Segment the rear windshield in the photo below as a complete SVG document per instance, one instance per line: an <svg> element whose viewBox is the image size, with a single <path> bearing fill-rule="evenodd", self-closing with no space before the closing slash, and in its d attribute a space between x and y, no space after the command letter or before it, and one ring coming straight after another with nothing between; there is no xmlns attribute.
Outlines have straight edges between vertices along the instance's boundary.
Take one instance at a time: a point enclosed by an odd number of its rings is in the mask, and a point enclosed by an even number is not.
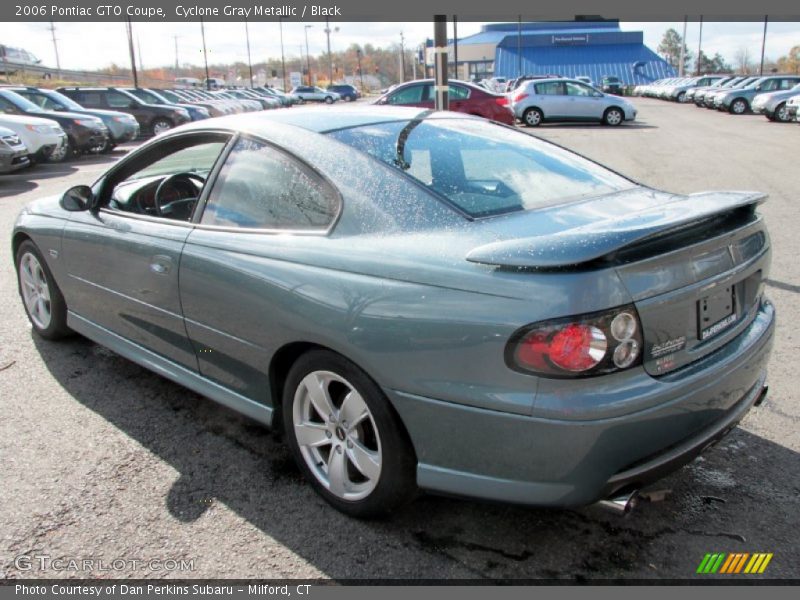
<svg viewBox="0 0 800 600"><path fill-rule="evenodd" d="M633 182L575 154L521 132L477 119L453 119L449 118L382 123L332 131L329 135L402 171L471 217L486 217L523 210L535 209L635 187Z"/></svg>

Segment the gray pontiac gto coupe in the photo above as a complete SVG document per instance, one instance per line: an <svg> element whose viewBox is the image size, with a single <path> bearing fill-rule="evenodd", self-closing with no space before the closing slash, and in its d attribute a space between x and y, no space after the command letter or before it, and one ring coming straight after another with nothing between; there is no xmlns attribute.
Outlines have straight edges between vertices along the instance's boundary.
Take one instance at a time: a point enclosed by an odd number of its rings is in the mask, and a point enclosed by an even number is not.
<svg viewBox="0 0 800 600"><path fill-rule="evenodd" d="M406 108L351 107L327 110L302 109L213 119L183 126L148 142L109 169L97 182L28 204L17 219L12 241L22 300L36 334L52 340L75 331L172 380L263 423L281 428L302 471L325 500L352 516L369 516L394 510L422 490L533 505L564 507L613 500L626 507L636 490L684 464L733 428L764 397L767 360L773 339L774 309L763 293L772 249L758 206L765 196L750 192L705 192L682 196L647 188L580 156L516 130L467 115Z"/></svg>

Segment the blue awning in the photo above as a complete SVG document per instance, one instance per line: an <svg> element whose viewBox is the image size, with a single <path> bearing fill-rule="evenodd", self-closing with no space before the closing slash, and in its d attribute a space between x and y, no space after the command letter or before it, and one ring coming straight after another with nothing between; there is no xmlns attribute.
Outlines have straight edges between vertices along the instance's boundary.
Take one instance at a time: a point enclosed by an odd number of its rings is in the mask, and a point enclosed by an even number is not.
<svg viewBox="0 0 800 600"><path fill-rule="evenodd" d="M567 77L588 76L596 83L600 82L603 76L618 76L627 86L648 83L658 79L676 76L675 69L643 44L605 44L601 45L522 47L522 74L545 75L549 74ZM496 48L495 67L494 72L496 76L511 78L518 76L519 61L516 47L501 47Z"/></svg>

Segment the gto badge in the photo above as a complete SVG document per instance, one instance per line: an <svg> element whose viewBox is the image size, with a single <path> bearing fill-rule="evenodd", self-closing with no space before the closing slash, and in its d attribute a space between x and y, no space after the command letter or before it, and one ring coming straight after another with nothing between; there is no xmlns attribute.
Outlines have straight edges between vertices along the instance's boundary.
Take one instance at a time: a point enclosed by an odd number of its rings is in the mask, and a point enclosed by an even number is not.
<svg viewBox="0 0 800 600"><path fill-rule="evenodd" d="M663 342L659 344L656 344L651 347L651 356L653 358L678 351L684 347L686 343L686 336L680 336L680 337Z"/></svg>

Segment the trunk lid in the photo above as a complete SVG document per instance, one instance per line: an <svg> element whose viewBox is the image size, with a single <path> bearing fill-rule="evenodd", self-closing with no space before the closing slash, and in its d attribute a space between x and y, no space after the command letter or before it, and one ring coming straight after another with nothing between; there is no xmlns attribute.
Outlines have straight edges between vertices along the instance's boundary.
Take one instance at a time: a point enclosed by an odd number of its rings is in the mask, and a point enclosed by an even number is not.
<svg viewBox="0 0 800 600"><path fill-rule="evenodd" d="M620 205L617 198L604 201L600 199L574 207L560 207L572 218L562 218L561 228L545 227L535 236L521 234L519 223L514 228L517 236L475 248L467 254L467 260L507 269L542 272L613 269L629 293L637 309L643 329L644 368L652 375L663 375L697 360L719 348L744 330L754 318L759 307L764 281L768 275L770 252L769 237L755 207L766 199L766 195L750 192L712 192L685 196L673 196L656 193L651 202L641 201Z"/></svg>

